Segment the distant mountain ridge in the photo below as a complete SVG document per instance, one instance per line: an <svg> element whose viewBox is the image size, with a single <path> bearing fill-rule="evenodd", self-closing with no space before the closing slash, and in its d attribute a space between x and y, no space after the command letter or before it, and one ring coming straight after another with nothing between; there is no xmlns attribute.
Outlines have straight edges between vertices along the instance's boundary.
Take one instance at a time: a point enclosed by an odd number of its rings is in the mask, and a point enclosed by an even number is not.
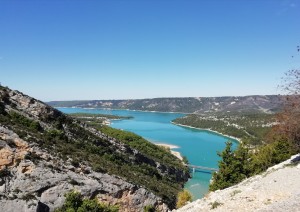
<svg viewBox="0 0 300 212"><path fill-rule="evenodd" d="M52 101L47 103L54 107L68 107L91 108L99 108L122 109L149 111L170 112L195 113L226 112L255 112L272 113L281 109L283 104L282 101L282 96L278 95L254 95L250 96L237 96L215 97L197 97L175 98L163 98L143 99L121 100L95 100L73 101Z"/></svg>

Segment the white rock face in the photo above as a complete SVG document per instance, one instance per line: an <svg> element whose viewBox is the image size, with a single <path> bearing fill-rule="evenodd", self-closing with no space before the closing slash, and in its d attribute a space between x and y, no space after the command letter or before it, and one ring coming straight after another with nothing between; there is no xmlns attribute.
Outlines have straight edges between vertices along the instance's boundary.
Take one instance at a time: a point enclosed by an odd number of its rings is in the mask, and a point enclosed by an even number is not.
<svg viewBox="0 0 300 212"><path fill-rule="evenodd" d="M300 211L300 182L299 178L300 174L300 165L291 165L291 159L298 157L300 157L300 153L289 160L270 168L264 173L245 180L235 186L209 193L206 197L191 203L175 211L178 212L202 212L213 210L211 211L225 212L229 211L236 212L242 211L279 212L295 212Z"/></svg>

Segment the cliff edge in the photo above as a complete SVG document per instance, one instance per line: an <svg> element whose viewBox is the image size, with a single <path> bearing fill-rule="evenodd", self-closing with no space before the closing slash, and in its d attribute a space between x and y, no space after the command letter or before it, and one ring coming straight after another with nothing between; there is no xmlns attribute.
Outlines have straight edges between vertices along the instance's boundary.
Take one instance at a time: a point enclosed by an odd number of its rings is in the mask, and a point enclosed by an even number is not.
<svg viewBox="0 0 300 212"><path fill-rule="evenodd" d="M271 167L265 172L247 179L236 185L223 190L219 190L210 193L203 198L189 204L175 211L182 212L218 211L222 212L231 211L253 211L268 212L274 211L278 212L295 211L300 211L300 182L299 178L300 174L300 154L299 154L292 157L288 160L272 167Z"/></svg>

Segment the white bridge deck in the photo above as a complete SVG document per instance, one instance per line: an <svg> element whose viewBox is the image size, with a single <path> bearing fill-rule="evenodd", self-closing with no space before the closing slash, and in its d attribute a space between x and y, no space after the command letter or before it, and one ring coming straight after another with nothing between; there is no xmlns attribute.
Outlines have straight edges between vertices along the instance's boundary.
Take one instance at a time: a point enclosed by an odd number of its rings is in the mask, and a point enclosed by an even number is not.
<svg viewBox="0 0 300 212"><path fill-rule="evenodd" d="M193 173L194 172L197 170L204 171L217 172L218 170L219 169L207 167L194 165L189 164L187 165L188 167L193 169Z"/></svg>

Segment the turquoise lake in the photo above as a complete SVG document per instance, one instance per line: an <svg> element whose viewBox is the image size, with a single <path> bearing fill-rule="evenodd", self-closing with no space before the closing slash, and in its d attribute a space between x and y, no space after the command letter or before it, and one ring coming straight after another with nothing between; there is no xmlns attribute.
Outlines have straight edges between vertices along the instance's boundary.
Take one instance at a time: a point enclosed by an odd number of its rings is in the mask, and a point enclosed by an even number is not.
<svg viewBox="0 0 300 212"><path fill-rule="evenodd" d="M115 128L130 131L135 133L154 143L162 143L171 144L181 147L173 150L182 153L180 154L186 156L190 164L215 168L217 168L219 157L216 151L222 151L225 147L225 142L228 140L232 140L235 148L237 141L228 138L211 132L183 127L172 124L171 121L176 118L184 116L185 114L175 113L148 112L125 110L88 109L76 108L56 108L65 113L76 113L80 112L82 113L105 114L124 116L130 116L134 117L133 119L112 121L111 126ZM204 172L196 172L192 174L192 178L186 183L185 188L189 190L193 195L194 199L202 198L207 193L210 179L212 174Z"/></svg>

